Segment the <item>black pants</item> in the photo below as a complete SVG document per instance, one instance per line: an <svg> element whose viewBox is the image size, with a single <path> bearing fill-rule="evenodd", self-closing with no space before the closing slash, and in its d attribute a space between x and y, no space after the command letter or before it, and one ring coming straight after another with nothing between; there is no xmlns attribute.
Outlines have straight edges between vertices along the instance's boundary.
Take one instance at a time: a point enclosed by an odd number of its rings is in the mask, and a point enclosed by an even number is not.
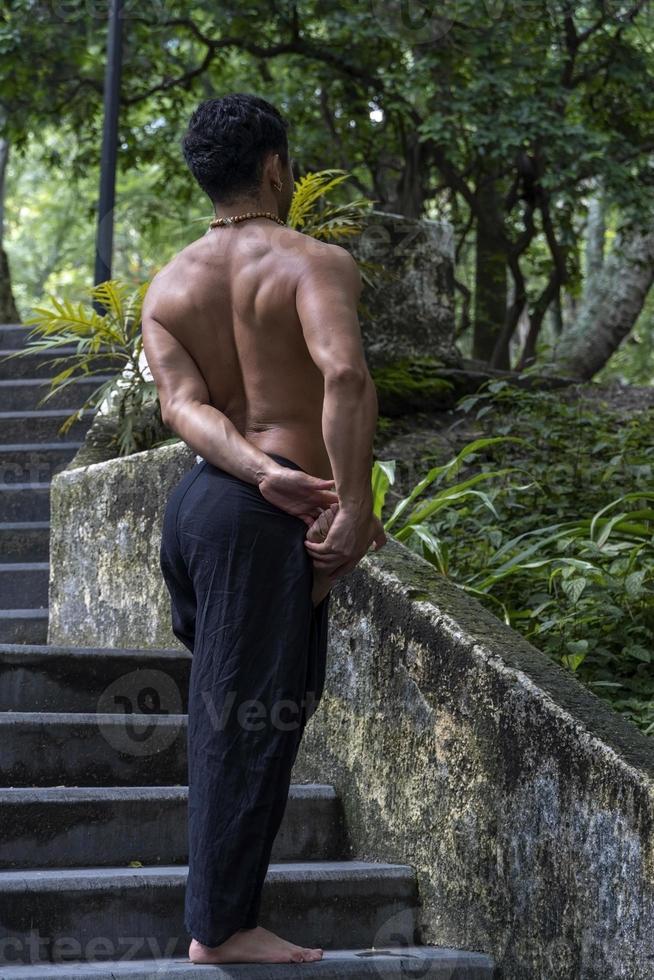
<svg viewBox="0 0 654 980"><path fill-rule="evenodd" d="M188 717L188 820L189 866L183 923L191 936L206 946L217 946L239 929L257 926L263 885L273 844L286 807L292 769L305 725L321 698L324 682L330 593L314 608L311 599L313 566L304 542L307 524L265 500L258 488L203 460L192 468L172 490L165 509L160 556L161 569L170 595L173 633L192 651ZM301 470L297 463L275 453L268 454L282 465Z"/></svg>

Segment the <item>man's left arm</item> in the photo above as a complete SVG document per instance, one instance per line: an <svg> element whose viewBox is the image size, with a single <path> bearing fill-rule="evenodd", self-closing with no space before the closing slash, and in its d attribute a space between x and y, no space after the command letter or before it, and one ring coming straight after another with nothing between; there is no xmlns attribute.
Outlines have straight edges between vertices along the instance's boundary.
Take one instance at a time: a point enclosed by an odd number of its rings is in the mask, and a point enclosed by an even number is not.
<svg viewBox="0 0 654 980"><path fill-rule="evenodd" d="M175 337L151 316L144 315L142 326L143 345L148 365L157 387L163 422L198 454L211 463L252 484L257 484L277 466L269 456L247 441L225 414L210 404L210 395L206 382L193 357Z"/></svg>

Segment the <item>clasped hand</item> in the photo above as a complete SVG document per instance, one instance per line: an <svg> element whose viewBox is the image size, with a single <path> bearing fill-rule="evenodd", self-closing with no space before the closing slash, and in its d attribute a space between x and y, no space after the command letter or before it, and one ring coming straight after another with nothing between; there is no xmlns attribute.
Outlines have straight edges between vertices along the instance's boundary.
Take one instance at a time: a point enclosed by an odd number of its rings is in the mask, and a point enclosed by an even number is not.
<svg viewBox="0 0 654 980"><path fill-rule="evenodd" d="M305 540L305 546L310 553L315 568L334 580L350 572L373 545L377 551L386 543L387 538L380 520L370 511L363 511L339 506L325 540L319 543ZM259 484L259 489L265 499L291 514L301 518L309 527L321 513L340 500L334 489L335 481L322 479L287 467L281 467L265 477Z"/></svg>

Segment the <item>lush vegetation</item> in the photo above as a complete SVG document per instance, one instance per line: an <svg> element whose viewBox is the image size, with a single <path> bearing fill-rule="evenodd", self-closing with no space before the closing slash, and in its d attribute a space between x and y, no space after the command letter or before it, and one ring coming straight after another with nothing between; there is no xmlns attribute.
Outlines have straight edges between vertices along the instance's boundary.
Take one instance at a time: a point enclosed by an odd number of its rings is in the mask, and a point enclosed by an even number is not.
<svg viewBox="0 0 654 980"><path fill-rule="evenodd" d="M499 380L459 402L459 407L498 435L472 441L448 463L432 467L410 494L393 504L386 498L396 476L395 461L376 461L374 479L377 513L385 513L385 528L432 563L439 570L580 679L648 734L654 734L654 449L651 442L652 408L617 424L615 412L594 402L563 401L556 392L528 391Z"/></svg>
<svg viewBox="0 0 654 980"><path fill-rule="evenodd" d="M447 2L415 8L395 3L321 5L305 0L288 8L256 2L242 5L171 1L126 10L116 229L116 276L142 282L183 243L196 236L209 210L183 165L178 141L192 109L206 94L253 90L277 103L290 121L293 152L300 175L335 164L353 174L350 188L341 187L343 206L357 196L373 199L378 207L409 216L445 218L453 222L456 239L459 343L463 352L499 365L524 367L534 356L546 362L562 331L571 325L616 230L637 223L650 227L653 200L654 40L650 4L533 0L510 3ZM88 288L92 266L106 32L106 6L91 8L80 0L54 6L44 0L11 0L0 13L0 135L10 148L6 195L6 246L14 271L17 301L24 314L48 292ZM652 335L651 309L647 309L638 326L644 345ZM629 378L634 358L624 357L620 369ZM637 356L632 368L652 377ZM629 324L633 327L640 310L636 302Z"/></svg>

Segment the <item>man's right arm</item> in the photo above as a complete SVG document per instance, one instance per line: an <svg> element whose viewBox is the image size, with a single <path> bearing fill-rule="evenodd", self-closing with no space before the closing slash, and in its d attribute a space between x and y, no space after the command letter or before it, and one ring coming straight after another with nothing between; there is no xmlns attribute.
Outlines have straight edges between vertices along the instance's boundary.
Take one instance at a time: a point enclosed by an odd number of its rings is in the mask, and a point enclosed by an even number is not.
<svg viewBox="0 0 654 980"><path fill-rule="evenodd" d="M344 248L331 246L329 252L312 258L297 285L296 306L309 353L324 377L323 436L330 460L340 507L372 510L371 474L373 442L378 414L377 394L365 359L357 313L357 307L361 289L361 276L355 259Z"/></svg>
<svg viewBox="0 0 654 980"><path fill-rule="evenodd" d="M312 257L297 284L296 307L309 353L324 377L324 396L322 422L323 438L329 456L342 518L334 522L334 530L346 520L350 528L350 546L361 551L356 560L340 566L340 575L350 570L367 549L373 536L380 546L385 539L373 515L371 476L373 461L373 443L378 414L377 394L365 358L357 312L361 288L361 276L355 259L346 249L331 245L328 252ZM316 559L327 550L324 545L307 545ZM376 527L376 535L369 530Z"/></svg>

